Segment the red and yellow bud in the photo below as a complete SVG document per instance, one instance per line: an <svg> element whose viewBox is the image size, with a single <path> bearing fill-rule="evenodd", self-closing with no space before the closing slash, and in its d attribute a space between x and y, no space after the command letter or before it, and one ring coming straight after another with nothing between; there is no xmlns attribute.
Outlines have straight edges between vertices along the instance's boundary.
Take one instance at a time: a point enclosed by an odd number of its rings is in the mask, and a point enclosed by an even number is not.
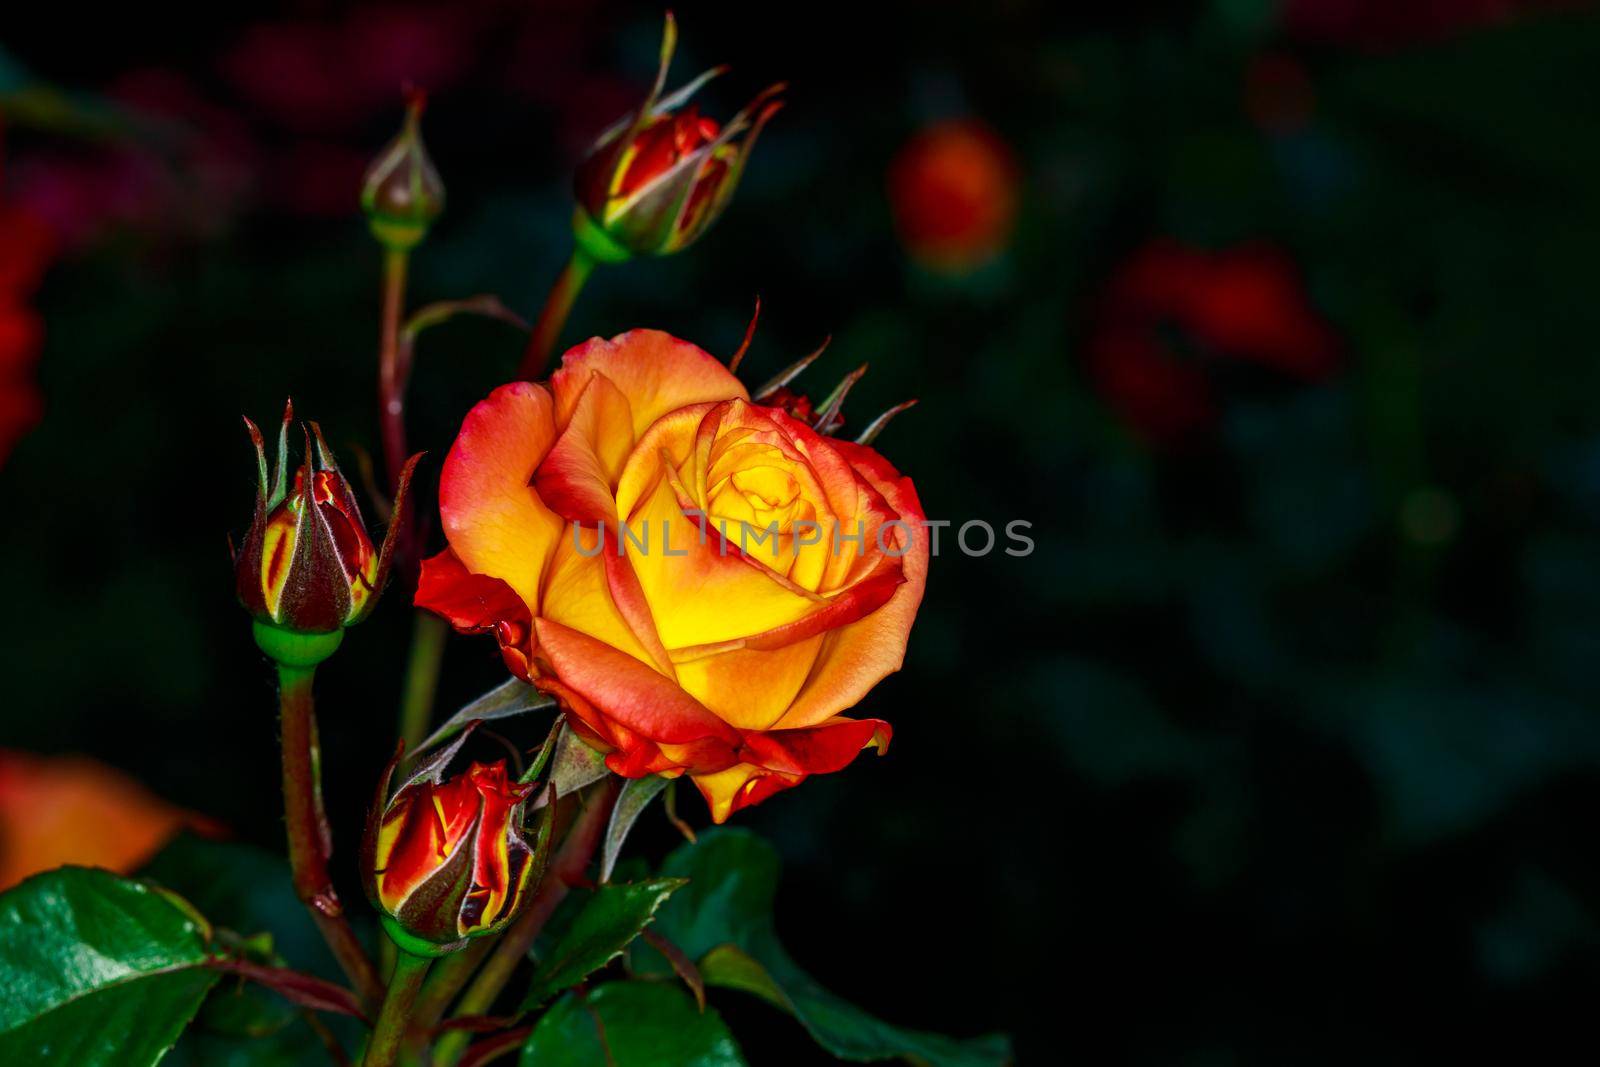
<svg viewBox="0 0 1600 1067"><path fill-rule="evenodd" d="M761 128L780 107L781 83L765 90L723 127L701 114L689 100L700 87L727 68L714 68L665 98L661 94L676 42L676 23L668 13L656 83L639 109L603 134L575 174L575 193L579 204L574 223L579 245L596 261L621 261L636 255L666 255L681 250L704 233L729 203Z"/></svg>
<svg viewBox="0 0 1600 1067"><path fill-rule="evenodd" d="M453 950L464 939L496 933L516 918L542 872L547 834L532 844L524 835L523 816L534 786L513 781L503 760L487 764L473 762L465 771L450 778L443 773L468 736L463 736L412 773L391 798L385 800L395 763L385 773L368 824L363 858L368 894L395 940L416 955Z"/></svg>
<svg viewBox="0 0 1600 1067"><path fill-rule="evenodd" d="M296 633L332 633L357 622L369 614L387 577L398 523L392 523L381 549L376 549L367 532L355 496L315 423L307 435L302 465L289 472L287 441L293 405L286 408L279 436L276 468L269 487L263 436L252 421L245 419L258 457L258 490L252 526L235 561L238 598L257 620ZM404 470L394 512L399 515L415 459Z"/></svg>

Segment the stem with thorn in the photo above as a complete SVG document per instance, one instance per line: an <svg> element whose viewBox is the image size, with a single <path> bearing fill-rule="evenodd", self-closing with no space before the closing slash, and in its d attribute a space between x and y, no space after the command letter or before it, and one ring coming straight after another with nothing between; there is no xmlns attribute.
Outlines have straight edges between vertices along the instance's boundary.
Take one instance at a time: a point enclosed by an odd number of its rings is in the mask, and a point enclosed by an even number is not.
<svg viewBox="0 0 1600 1067"><path fill-rule="evenodd" d="M293 666L280 663L280 729L282 745L282 772L288 848L295 889L349 980L368 1007L376 1005L384 992L378 976L345 917L329 876L328 861L331 844L321 804L313 694L314 666Z"/></svg>
<svg viewBox="0 0 1600 1067"><path fill-rule="evenodd" d="M407 458L404 413L404 396L409 369L404 363L400 342L400 330L404 309L409 250L386 245L384 250L379 368L379 400L382 442L390 492L396 488L397 480Z"/></svg>

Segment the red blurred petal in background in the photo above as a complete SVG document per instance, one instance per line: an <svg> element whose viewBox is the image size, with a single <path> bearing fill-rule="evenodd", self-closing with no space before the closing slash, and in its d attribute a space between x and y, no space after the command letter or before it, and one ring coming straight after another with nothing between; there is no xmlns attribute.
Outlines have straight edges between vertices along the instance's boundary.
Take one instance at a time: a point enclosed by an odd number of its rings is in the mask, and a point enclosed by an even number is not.
<svg viewBox="0 0 1600 1067"><path fill-rule="evenodd" d="M1331 376L1339 367L1338 343L1333 331L1312 305L1293 260L1274 246L1252 243L1213 252L1160 239L1138 250L1117 269L1103 297L1096 329L1087 346L1088 369L1109 401L1133 424L1151 438L1168 441L1214 423L1218 410L1206 367L1229 362L1253 364L1293 380L1312 382Z"/></svg>
<svg viewBox="0 0 1600 1067"><path fill-rule="evenodd" d="M1282 25L1293 36L1310 41L1363 48L1387 48L1439 39L1464 30L1506 22L1524 14L1575 9L1583 6L1582 0L1287 0L1282 9Z"/></svg>
<svg viewBox="0 0 1600 1067"><path fill-rule="evenodd" d="M13 206L0 206L0 466L4 463L15 443L35 425L42 414L42 400L34 381L34 371L43 338L43 324L27 302L37 288L56 250L55 236L36 216Z"/></svg>
<svg viewBox="0 0 1600 1067"><path fill-rule="evenodd" d="M1017 216L1020 171L1010 146L986 125L969 119L942 122L919 132L904 145L891 164L888 175L889 201L900 238L912 257L931 269L959 273L975 269L997 256L1008 243Z"/></svg>

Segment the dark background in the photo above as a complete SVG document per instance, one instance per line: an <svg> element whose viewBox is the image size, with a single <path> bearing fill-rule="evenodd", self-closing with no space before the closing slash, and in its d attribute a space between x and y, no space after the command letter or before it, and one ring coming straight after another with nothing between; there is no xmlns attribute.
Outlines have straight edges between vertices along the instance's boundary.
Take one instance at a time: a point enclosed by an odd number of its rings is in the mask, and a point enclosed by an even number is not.
<svg viewBox="0 0 1600 1067"><path fill-rule="evenodd" d="M569 324L566 341L648 324L730 353L759 292L766 308L745 375L757 382L832 334L832 349L805 379L815 397L861 360L873 366L845 409L854 427L907 395L922 399L878 440L938 518L1033 522L1034 556L936 559L906 666L858 709L894 722L895 748L740 814L787 857L778 926L798 958L831 988L895 1022L965 1034L1010 1030L1023 1063L1410 1063L1573 1038L1586 1047L1600 971L1596 662L1600 652L1600 359L1598 20L1583 12L1501 3L1252 2L1071 8L1018 2L718 10L682 3L676 81L721 60L736 71L705 94L709 113L725 117L769 79L794 84L727 216L687 254L600 270ZM362 163L396 128L403 77L433 89L425 134L449 189L449 209L414 261L414 302L492 291L531 317L567 251L568 172L589 137L632 104L654 67L657 6L479 2L428 9L298 5L106 12L0 26L0 89L36 104L46 83L72 103L11 116L6 179L76 228L35 303L45 315L44 420L0 467L0 668L5 746L95 755L272 848L279 836L272 682L233 598L226 540L247 526L255 470L239 414L270 421L289 392L348 460L376 443L377 250L353 206ZM1337 369L1311 377L1222 351L1161 313L1144 325L1209 400L1208 417L1166 434L1107 392L1090 362L1120 263L1163 238L1194 249L1273 247L1336 344ZM966 277L938 277L911 263L893 230L884 174L898 147L931 119L978 116L1010 143L1023 171L1021 218L1006 256ZM389 747L410 619L399 587L318 675L329 787L346 896L354 897L355 820ZM464 411L515 368L519 339L498 324L455 323L424 337L413 391L413 436L429 483ZM754 1063L817 1062L797 1025L747 1000L720 998ZM457 706L503 677L492 641L453 639L440 709ZM675 835L650 817L635 847L663 855Z"/></svg>

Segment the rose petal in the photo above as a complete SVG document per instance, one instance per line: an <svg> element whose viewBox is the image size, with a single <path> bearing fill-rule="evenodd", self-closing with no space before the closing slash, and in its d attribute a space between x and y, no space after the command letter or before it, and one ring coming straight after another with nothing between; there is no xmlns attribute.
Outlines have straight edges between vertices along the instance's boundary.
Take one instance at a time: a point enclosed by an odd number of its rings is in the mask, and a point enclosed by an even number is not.
<svg viewBox="0 0 1600 1067"><path fill-rule="evenodd" d="M449 548L423 562L414 601L416 606L443 616L459 632L467 634L494 632L509 670L525 680L530 677L532 618L526 603L504 580L490 576L472 574Z"/></svg>
<svg viewBox="0 0 1600 1067"><path fill-rule="evenodd" d="M673 682L645 663L598 640L545 618L535 622L541 654L561 683L575 692L608 720L658 743L687 744L706 738L719 738L734 744L739 734Z"/></svg>
<svg viewBox="0 0 1600 1067"><path fill-rule="evenodd" d="M638 440L659 417L688 405L748 397L744 385L719 361L696 346L658 330L635 329L607 341L596 337L569 350L562 358L562 368L552 375L551 387L555 395L558 425L566 426L589 376L597 372L607 376L628 400L633 418L633 439Z"/></svg>
<svg viewBox="0 0 1600 1067"><path fill-rule="evenodd" d="M911 480L903 477L882 456L869 447L841 441L834 444L862 476L873 485L906 524L911 544L900 560L904 580L887 603L861 619L828 634L813 675L778 725L784 728L801 728L819 723L857 704L875 684L902 666L909 632L926 586L929 556L929 540L921 505Z"/></svg>
<svg viewBox="0 0 1600 1067"><path fill-rule="evenodd" d="M559 517L549 510L528 483L556 437L551 395L535 383L517 382L499 387L470 411L445 461L440 484L440 508L445 532L456 555L469 571L502 579L523 598L530 611L538 612L538 583L564 526Z"/></svg>
<svg viewBox="0 0 1600 1067"><path fill-rule="evenodd" d="M770 727L782 717L810 674L823 641L821 635L771 651L734 650L677 664L677 678L682 687L726 722L741 729L762 729Z"/></svg>
<svg viewBox="0 0 1600 1067"><path fill-rule="evenodd" d="M550 510L569 521L592 526L602 522L615 527L617 515L613 489L633 444L632 418L627 399L603 374L590 375L562 432L539 466L533 483L539 497Z"/></svg>
<svg viewBox="0 0 1600 1067"><path fill-rule="evenodd" d="M723 823L733 812L754 805L777 792L800 784L809 774L834 772L849 764L865 746L875 745L881 755L886 750L892 733L888 724L879 720L856 720L836 718L805 729L747 733L739 753L740 763L721 771L693 776L693 781L706 799L714 822Z"/></svg>

